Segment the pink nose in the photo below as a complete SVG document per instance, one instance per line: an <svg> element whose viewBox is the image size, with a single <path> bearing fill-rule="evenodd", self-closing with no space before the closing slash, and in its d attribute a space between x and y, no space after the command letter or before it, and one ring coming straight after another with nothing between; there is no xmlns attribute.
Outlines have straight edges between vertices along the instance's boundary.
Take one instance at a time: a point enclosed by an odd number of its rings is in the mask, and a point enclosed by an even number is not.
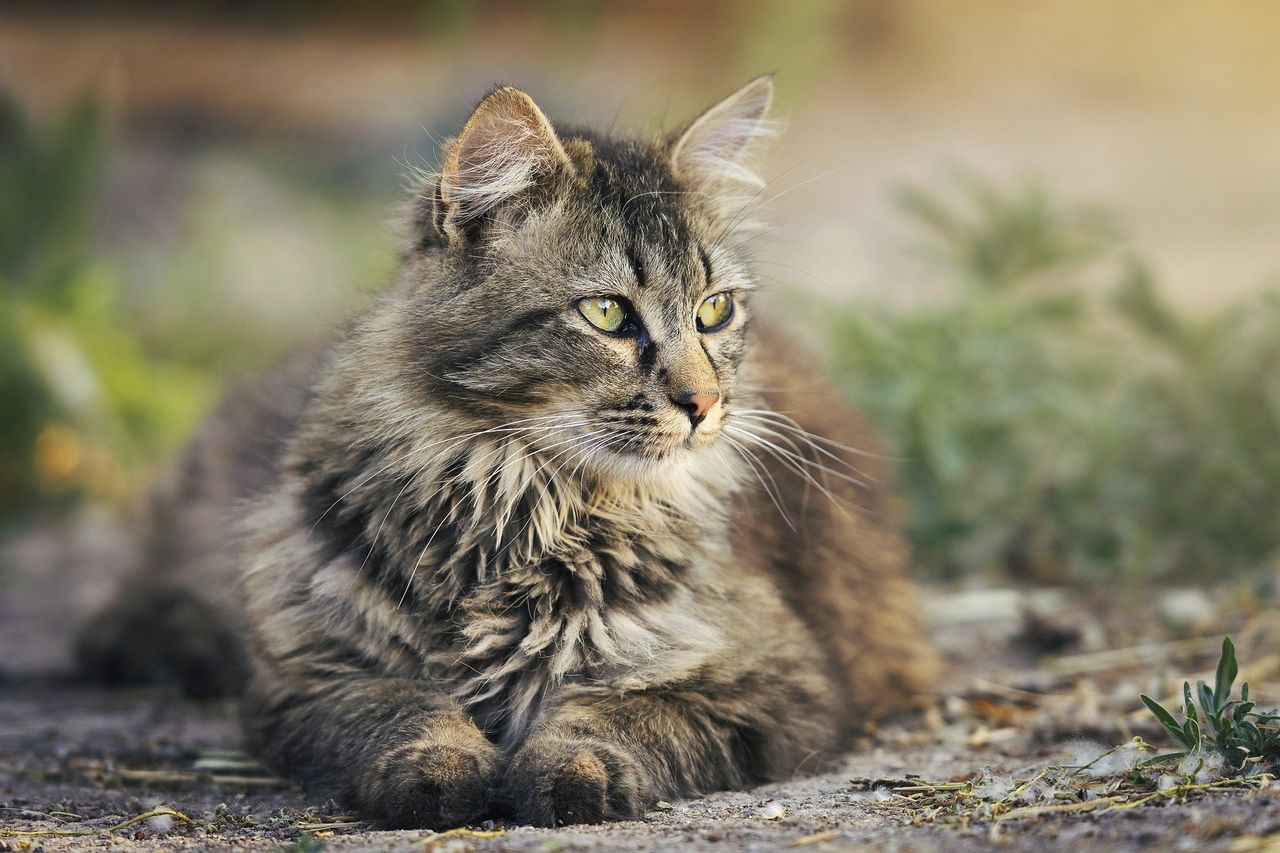
<svg viewBox="0 0 1280 853"><path fill-rule="evenodd" d="M671 395L672 402L686 412L692 424L696 428L719 398L718 392L712 391L692 391Z"/></svg>

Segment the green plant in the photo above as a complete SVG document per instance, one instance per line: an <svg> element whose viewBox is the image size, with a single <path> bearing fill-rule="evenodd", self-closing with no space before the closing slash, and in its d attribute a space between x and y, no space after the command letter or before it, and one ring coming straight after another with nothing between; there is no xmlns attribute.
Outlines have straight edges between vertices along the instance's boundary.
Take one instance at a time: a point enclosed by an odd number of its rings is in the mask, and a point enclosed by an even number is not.
<svg viewBox="0 0 1280 853"><path fill-rule="evenodd" d="M92 240L97 184L104 160L102 118L93 98L81 99L62 121L50 127L33 126L11 98L0 89L0 401L0 525L24 511L67 503L83 495L117 496L134 490L133 480L148 459L183 433L208 400L211 383L203 373L145 353L124 321L119 305L120 281L112 266L94 254Z"/></svg>
<svg viewBox="0 0 1280 853"><path fill-rule="evenodd" d="M1045 582L1262 573L1280 554L1280 419L1280 296L1266 292L1200 317L1185 316L1165 301L1146 266L1123 248L1113 227L1095 210L1060 204L1035 186L1001 190L975 178L964 178L956 200L913 188L903 193L903 205L927 235L922 250L941 276L937 294L900 308L865 303L829 313L834 371L847 394L872 419L896 460L899 485L907 500L909 534L921 567L933 576L958 577L991 572Z"/></svg>
<svg viewBox="0 0 1280 853"><path fill-rule="evenodd" d="M1232 641L1225 637L1212 689L1202 680L1197 682L1194 697L1190 682L1184 682L1183 722L1179 723L1172 713L1145 693L1140 699L1175 741L1184 746L1184 751L1162 756L1156 760L1180 758L1190 754L1217 754L1231 770L1244 770L1247 776L1280 765L1280 712L1255 712L1256 703L1250 699L1249 683L1242 684L1239 699L1232 699L1232 688L1239 671Z"/></svg>

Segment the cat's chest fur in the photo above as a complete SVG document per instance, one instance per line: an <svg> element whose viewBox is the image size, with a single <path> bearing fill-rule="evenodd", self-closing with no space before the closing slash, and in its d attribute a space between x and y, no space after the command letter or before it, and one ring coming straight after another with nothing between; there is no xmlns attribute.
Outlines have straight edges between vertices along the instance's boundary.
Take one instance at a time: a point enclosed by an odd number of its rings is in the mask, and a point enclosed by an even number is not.
<svg viewBox="0 0 1280 853"><path fill-rule="evenodd" d="M653 522L652 529L638 530L589 515L564 532L556 546L530 560L507 563L491 577L470 584L450 609L441 652L434 659L435 668L445 674L449 692L469 709L479 724L506 744L520 742L539 709L559 691L578 682L605 685L613 689L638 689L686 674L720 651L724 642L705 610L724 547L719 537L680 524Z"/></svg>
<svg viewBox="0 0 1280 853"><path fill-rule="evenodd" d="M517 448L481 446L437 469L421 471L362 512L363 542L381 543L377 551L346 550L326 568L304 581L311 601L296 616L266 616L275 646L291 650L307 624L349 625L357 612L361 629L345 633L346 644L390 673L427 679L458 700L491 736L509 746L520 743L541 708L577 683L617 690L641 689L684 677L723 652L726 642L719 629L724 570L732 562L728 543L729 507L736 483L718 466L686 466L657 481L616 485L537 476L546 467ZM290 613L288 584L273 583L263 574L264 589L254 595L265 611L278 604Z"/></svg>

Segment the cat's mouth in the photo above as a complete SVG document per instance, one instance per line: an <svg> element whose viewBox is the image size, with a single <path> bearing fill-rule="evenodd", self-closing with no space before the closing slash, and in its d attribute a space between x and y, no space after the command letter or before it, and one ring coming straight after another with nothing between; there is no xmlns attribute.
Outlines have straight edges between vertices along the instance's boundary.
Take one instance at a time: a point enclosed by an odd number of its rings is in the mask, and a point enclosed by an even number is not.
<svg viewBox="0 0 1280 853"><path fill-rule="evenodd" d="M637 473L653 473L654 467L663 468L710 447L720 440L726 415L716 412L713 417L692 422L682 413L647 413L641 416L606 411L596 413L587 424L578 428L573 450L561 451L569 456L578 455L585 458L584 466L610 471Z"/></svg>
<svg viewBox="0 0 1280 853"><path fill-rule="evenodd" d="M700 451L714 444L721 434L721 426L717 426L680 431L653 431L640 434L621 432L611 441L604 442L599 450L601 456L617 459L624 459L633 464L647 462L664 463L688 453Z"/></svg>

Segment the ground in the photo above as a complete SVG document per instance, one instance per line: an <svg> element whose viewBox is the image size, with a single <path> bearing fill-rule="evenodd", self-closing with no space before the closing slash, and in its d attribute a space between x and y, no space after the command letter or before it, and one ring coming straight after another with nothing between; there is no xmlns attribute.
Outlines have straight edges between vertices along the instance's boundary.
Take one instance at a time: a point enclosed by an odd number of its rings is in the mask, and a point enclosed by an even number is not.
<svg viewBox="0 0 1280 853"><path fill-rule="evenodd" d="M0 788L4 827L19 829L103 829L163 803L195 820L194 828L176 821L157 830L145 820L122 831L75 837L0 838L0 849L225 850L287 848L308 833L329 848L359 850L423 850L431 832L379 832L359 824L347 825L340 808L290 788L265 791L233 783L128 780L118 774L121 768L179 768L188 772L204 749L235 746L236 730L226 709L194 706L157 693L106 694L81 688L32 685L8 692L0 702L0 748L5 766ZM1238 838L1280 832L1280 791L1207 795L1183 805L979 823L959 828L925 822L913 825L913 812L869 796L852 780L919 773L933 779L964 776L986 765L1012 771L1057 757L1051 746L1020 751L922 746L907 749L884 744L848 758L841 772L683 802L650 812L643 820L602 826L547 829L478 827L503 832L495 837L439 838L439 849L544 851L598 849L635 850L768 851L800 844L816 851L873 846L905 850L970 849L998 840L1008 849L1033 849L1049 845L1083 849L1128 848L1151 845L1164 849L1238 849Z"/></svg>
<svg viewBox="0 0 1280 853"><path fill-rule="evenodd" d="M1137 735L1168 748L1136 695L1174 696L1182 677L1206 677L1216 658L1216 635L1102 649L1117 633L1097 614L1107 609L1084 595L929 589L927 615L948 667L934 698L874 730L835 772L692 800L658 804L642 820L601 826L540 829L488 824L450 835L381 831L356 821L338 805L272 778L241 753L232 707L225 703L191 703L167 689L104 691L77 684L69 674L67 648L78 610L91 605L129 558L129 542L105 519L52 534L28 535L4 553L0 626L0 851L102 849L133 851L277 849L425 850L663 850L766 851L792 847L816 851L857 849L960 850L999 845L1002 849L1097 849L1280 850L1280 785L1230 783L1201 790L1179 785L1143 804L1128 772L1136 759L1155 754L1126 749L1101 757L1096 771L1047 768L1078 766ZM1234 613L1244 674L1257 686L1275 682L1277 621L1274 610ZM1218 618L1210 598L1185 591L1160 603L1164 617L1148 630L1154 635L1197 634L1187 625ZM64 590L79 591L70 612ZM155 810L155 816L118 826Z"/></svg>

